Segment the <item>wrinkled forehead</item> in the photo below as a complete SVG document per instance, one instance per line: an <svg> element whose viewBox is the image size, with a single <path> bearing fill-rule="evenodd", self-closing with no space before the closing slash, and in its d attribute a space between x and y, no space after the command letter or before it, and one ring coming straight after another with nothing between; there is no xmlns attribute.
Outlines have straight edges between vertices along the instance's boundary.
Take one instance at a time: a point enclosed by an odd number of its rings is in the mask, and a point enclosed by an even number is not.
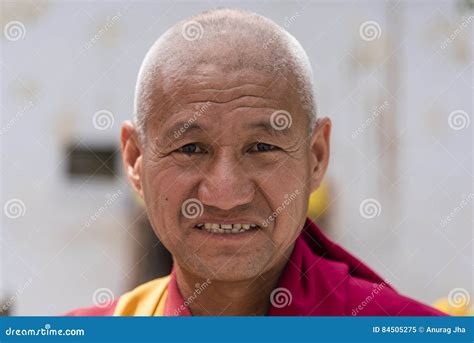
<svg viewBox="0 0 474 343"><path fill-rule="evenodd" d="M213 63L202 63L191 68L182 69L172 77L163 77L161 85L157 90L153 99L157 102L157 110L149 119L150 127L167 123L174 120L184 120L205 109L207 119L214 114L231 120L230 116L237 116L242 120L248 119L254 114L265 114L269 117L274 111L283 110L295 114L299 112L297 91L288 79L278 73L270 72L252 67L230 70ZM205 116L199 116L203 121Z"/></svg>
<svg viewBox="0 0 474 343"><path fill-rule="evenodd" d="M239 98L247 96L255 97L255 102L260 98L276 101L279 103L289 105L293 91L291 82L286 78L278 73L274 73L252 67L245 67L238 69L230 69L211 63L202 63L191 67L183 68L172 77L164 77L159 91L164 99L168 99L175 102L189 102L208 101L222 103L230 102Z"/></svg>

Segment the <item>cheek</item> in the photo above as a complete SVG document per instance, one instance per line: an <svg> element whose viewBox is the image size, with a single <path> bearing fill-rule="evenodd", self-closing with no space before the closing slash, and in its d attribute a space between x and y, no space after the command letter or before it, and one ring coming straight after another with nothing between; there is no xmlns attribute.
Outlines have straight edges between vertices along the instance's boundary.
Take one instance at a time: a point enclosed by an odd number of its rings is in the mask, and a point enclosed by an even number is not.
<svg viewBox="0 0 474 343"><path fill-rule="evenodd" d="M288 196L283 198L283 199L273 210L273 214L275 217L272 235L272 239L274 243L280 251L285 251L294 242L303 226L306 219L307 203L305 199L305 193L300 190L293 190Z"/></svg>
<svg viewBox="0 0 474 343"><path fill-rule="evenodd" d="M273 166L273 168L265 170L265 173L258 173L258 183L267 196L271 206L279 206L285 200L285 196L298 191L301 195L308 188L307 186L310 179L309 169L307 168L305 163L300 160L288 159L286 161L277 165Z"/></svg>
<svg viewBox="0 0 474 343"><path fill-rule="evenodd" d="M181 169L170 163L164 161L154 162L156 161L151 161L143 166L144 188L144 192L147 196L147 200L163 203L169 206L173 199L180 193L181 189L185 188L185 183L187 179L181 176Z"/></svg>
<svg viewBox="0 0 474 343"><path fill-rule="evenodd" d="M183 177L179 177L179 172L172 167L164 168L158 165L148 165L144 170L144 191L145 201L149 218L155 230L162 241L169 244L181 237L181 232L179 224L181 217L181 206L190 190L189 186L186 182L187 178Z"/></svg>
<svg viewBox="0 0 474 343"><path fill-rule="evenodd" d="M269 205L270 209L269 217L266 218L267 222L271 222L273 227L272 237L275 243L283 245L290 243L297 235L302 224L306 218L307 204L309 196L307 184L310 177L307 169L304 164L292 163L288 163L273 171L262 178L259 183Z"/></svg>

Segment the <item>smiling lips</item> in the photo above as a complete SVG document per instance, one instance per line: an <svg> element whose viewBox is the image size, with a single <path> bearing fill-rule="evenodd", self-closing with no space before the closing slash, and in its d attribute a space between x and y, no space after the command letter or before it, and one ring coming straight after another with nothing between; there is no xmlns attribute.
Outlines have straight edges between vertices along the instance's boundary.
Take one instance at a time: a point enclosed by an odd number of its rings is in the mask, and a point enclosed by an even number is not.
<svg viewBox="0 0 474 343"><path fill-rule="evenodd" d="M212 233L229 234L233 234L245 232L254 229L259 228L259 226L255 224L242 224L238 223L234 224L229 224L207 223L201 223L196 225L196 228Z"/></svg>

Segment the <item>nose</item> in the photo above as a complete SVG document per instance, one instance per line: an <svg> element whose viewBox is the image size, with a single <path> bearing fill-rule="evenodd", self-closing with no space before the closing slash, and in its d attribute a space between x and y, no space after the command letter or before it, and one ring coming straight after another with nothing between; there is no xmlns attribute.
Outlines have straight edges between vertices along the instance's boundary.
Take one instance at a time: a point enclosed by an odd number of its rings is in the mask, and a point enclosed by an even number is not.
<svg viewBox="0 0 474 343"><path fill-rule="evenodd" d="M211 206L224 210L229 210L238 206L250 203L254 198L256 186L244 169L243 163L229 153L216 156L205 171L206 174L199 186L198 193L199 198L204 205Z"/></svg>

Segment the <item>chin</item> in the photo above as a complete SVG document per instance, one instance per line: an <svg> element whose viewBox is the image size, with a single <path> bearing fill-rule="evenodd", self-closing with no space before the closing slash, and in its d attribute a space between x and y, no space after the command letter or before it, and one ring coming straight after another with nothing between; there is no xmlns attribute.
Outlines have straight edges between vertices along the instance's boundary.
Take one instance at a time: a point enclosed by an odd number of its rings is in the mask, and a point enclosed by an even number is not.
<svg viewBox="0 0 474 343"><path fill-rule="evenodd" d="M193 266L189 266L189 262L187 267L194 267L194 273L204 279L208 279L218 281L233 282L254 279L267 271L266 264L262 262L268 261L268 257L266 258L262 256L243 256L240 258L234 258L226 256L222 258L217 258L207 259L203 257L201 258L199 265Z"/></svg>

